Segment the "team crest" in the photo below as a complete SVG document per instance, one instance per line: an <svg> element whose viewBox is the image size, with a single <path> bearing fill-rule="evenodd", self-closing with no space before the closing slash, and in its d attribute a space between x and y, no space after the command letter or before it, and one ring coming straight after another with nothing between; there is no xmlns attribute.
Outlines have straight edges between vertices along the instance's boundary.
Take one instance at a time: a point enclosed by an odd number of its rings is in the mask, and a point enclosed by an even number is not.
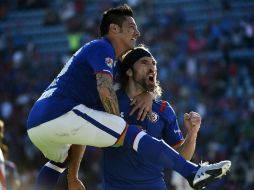
<svg viewBox="0 0 254 190"><path fill-rule="evenodd" d="M105 62L107 65L108 66L111 68L113 67L113 59L110 58L110 57L106 57L108 58L105 58Z"/></svg>
<svg viewBox="0 0 254 190"><path fill-rule="evenodd" d="M147 114L147 118L153 123L157 122L159 118L159 116L156 112L152 112Z"/></svg>

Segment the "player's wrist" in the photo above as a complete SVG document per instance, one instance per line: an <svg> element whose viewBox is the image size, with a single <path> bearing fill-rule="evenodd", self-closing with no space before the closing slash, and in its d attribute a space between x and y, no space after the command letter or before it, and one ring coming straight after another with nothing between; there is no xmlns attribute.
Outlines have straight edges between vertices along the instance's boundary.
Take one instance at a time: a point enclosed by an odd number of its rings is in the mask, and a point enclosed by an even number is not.
<svg viewBox="0 0 254 190"><path fill-rule="evenodd" d="M67 179L69 182L76 181L80 178L77 177L79 176L75 174L68 174L67 177Z"/></svg>
<svg viewBox="0 0 254 190"><path fill-rule="evenodd" d="M186 139L188 139L192 141L196 141L198 133L195 131L196 132L192 131L189 131L186 136Z"/></svg>
<svg viewBox="0 0 254 190"><path fill-rule="evenodd" d="M76 169L68 168L67 177L67 178L71 180L75 180L78 179L78 171Z"/></svg>

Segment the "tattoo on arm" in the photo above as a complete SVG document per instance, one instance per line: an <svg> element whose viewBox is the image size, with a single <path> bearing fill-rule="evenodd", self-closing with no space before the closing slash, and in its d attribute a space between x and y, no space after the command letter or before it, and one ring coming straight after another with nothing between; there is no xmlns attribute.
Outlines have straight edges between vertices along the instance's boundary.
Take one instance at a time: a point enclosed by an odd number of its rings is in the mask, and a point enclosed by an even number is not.
<svg viewBox="0 0 254 190"><path fill-rule="evenodd" d="M106 112L117 115L121 115L120 114L117 97L115 91L113 87L113 80L111 76L107 74L98 73L100 74L96 74L97 84L97 90L98 90L101 101Z"/></svg>

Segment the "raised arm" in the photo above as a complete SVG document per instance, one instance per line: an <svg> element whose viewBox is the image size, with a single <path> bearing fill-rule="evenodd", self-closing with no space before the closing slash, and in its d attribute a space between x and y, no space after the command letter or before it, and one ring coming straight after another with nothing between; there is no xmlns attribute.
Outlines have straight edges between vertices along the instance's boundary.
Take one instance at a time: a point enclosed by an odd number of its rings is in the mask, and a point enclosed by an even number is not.
<svg viewBox="0 0 254 190"><path fill-rule="evenodd" d="M184 124L187 131L187 132L184 143L178 148L176 149L186 160L190 160L192 157L194 153L196 146L197 133L198 133L201 123L201 117L198 113L194 112L189 112L191 113L185 113L184 116Z"/></svg>

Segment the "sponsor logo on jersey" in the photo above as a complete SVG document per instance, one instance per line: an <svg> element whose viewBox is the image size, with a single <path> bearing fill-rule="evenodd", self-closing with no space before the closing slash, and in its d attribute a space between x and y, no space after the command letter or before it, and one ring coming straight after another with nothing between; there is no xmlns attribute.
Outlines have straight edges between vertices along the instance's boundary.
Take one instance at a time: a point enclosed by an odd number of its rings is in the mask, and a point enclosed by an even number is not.
<svg viewBox="0 0 254 190"><path fill-rule="evenodd" d="M152 113L148 113L147 116L148 120L149 120L153 123L157 122L159 118L159 115L155 112L150 112Z"/></svg>
<svg viewBox="0 0 254 190"><path fill-rule="evenodd" d="M113 67L113 63L114 63L112 58L108 57L106 59L105 57L105 62L107 65L108 66L111 68Z"/></svg>
<svg viewBox="0 0 254 190"><path fill-rule="evenodd" d="M181 133L181 130L179 129L175 130L177 129L174 129L174 133Z"/></svg>

